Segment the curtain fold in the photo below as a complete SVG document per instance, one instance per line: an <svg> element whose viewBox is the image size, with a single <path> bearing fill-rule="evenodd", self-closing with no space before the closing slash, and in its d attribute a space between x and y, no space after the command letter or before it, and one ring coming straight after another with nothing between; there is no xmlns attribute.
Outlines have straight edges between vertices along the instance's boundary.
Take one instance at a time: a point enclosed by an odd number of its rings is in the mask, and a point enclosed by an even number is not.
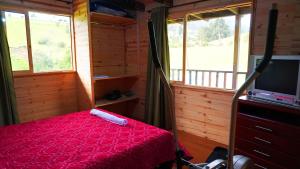
<svg viewBox="0 0 300 169"><path fill-rule="evenodd" d="M146 96L145 105L145 122L152 125L165 129L170 130L172 127L171 117L170 112L169 101L166 96L167 91L163 86L162 82L160 80L159 74L155 70L155 68L151 58L152 58L151 50L149 49L148 59L147 76ZM152 22L154 26L155 35L157 44L158 56L159 57L165 74L168 80L170 79L170 65L169 52L167 30L167 7L160 7L152 10L151 17Z"/></svg>
<svg viewBox="0 0 300 169"><path fill-rule="evenodd" d="M13 78L12 68L11 63L9 49L5 28L3 21L3 14L0 10L0 126L15 124L19 122L16 104L16 98L14 89Z"/></svg>

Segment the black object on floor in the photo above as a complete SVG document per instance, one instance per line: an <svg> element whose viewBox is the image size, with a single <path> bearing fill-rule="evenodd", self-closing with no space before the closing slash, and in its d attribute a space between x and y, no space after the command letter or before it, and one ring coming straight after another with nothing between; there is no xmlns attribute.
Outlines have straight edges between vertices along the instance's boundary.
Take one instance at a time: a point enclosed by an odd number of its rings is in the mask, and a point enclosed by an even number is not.
<svg viewBox="0 0 300 169"><path fill-rule="evenodd" d="M227 158L228 150L224 148L220 147L215 147L217 148L214 148L213 152L210 154L206 161L206 163L209 163L217 159L220 159L227 160Z"/></svg>

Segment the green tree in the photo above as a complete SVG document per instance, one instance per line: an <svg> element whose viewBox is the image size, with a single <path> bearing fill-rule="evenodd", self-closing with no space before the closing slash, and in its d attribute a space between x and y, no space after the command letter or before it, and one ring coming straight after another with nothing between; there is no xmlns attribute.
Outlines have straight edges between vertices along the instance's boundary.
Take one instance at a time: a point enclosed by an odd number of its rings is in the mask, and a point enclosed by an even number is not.
<svg viewBox="0 0 300 169"><path fill-rule="evenodd" d="M207 46L209 42L216 40L223 39L227 37L231 36L231 32L229 26L226 24L224 19L222 18L215 18L217 19L210 20L208 26L205 26L199 29L198 34L198 39L200 40L200 44L206 46Z"/></svg>

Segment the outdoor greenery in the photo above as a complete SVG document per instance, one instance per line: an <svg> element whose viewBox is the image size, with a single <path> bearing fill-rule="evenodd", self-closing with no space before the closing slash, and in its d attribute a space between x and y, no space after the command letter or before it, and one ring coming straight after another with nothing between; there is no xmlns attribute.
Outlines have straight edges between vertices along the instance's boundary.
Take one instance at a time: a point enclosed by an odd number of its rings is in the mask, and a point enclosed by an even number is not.
<svg viewBox="0 0 300 169"><path fill-rule="evenodd" d="M228 17L223 17L205 20L189 21L187 24L187 47L186 51L187 61L187 69L214 70L222 70L231 71L233 67L233 52L234 40L235 16L230 16ZM173 23L168 25L168 32L169 44L171 59L171 68L176 69L182 69L183 36L183 22L179 23ZM244 71L247 67L247 61L249 42L250 15L246 15L242 17L242 25L240 29L241 31L239 35L239 51L240 55L239 60L239 68Z"/></svg>
<svg viewBox="0 0 300 169"><path fill-rule="evenodd" d="M226 17L222 17L203 20L193 20L187 22L186 56L186 69L201 70L224 71L232 71L233 69L234 36L235 26L235 16L228 16ZM173 23L168 25L168 31L171 69L182 69L183 59L183 21L178 23ZM246 72L248 63L250 16L250 14L242 15L239 37L238 71ZM238 84L244 80L245 76L238 76ZM228 84L233 80L228 76L227 80Z"/></svg>
<svg viewBox="0 0 300 169"><path fill-rule="evenodd" d="M228 25L226 24L224 19L222 18L218 18L216 19L215 19L210 22L209 22L208 26L201 27L198 31L198 34L197 39L200 39L200 45L204 46L208 46L209 42L211 42L217 40L223 39L234 35L232 33L230 30Z"/></svg>
<svg viewBox="0 0 300 169"><path fill-rule="evenodd" d="M5 14L5 19L7 36L10 49L10 51L12 66L13 70L17 71L20 70L29 70L28 56L27 47L26 33L25 24L25 16L22 14L15 14L7 12Z"/></svg>
<svg viewBox="0 0 300 169"><path fill-rule="evenodd" d="M70 23L70 18L68 17L51 15L30 12L29 15L30 37L32 50L32 54L33 68L34 72L42 72L64 70L72 70L71 53L71 46ZM29 70L28 61L28 54L26 36L26 30L24 17L23 13L18 15L14 13L6 13L6 23L8 39L9 43L12 62L13 70Z"/></svg>

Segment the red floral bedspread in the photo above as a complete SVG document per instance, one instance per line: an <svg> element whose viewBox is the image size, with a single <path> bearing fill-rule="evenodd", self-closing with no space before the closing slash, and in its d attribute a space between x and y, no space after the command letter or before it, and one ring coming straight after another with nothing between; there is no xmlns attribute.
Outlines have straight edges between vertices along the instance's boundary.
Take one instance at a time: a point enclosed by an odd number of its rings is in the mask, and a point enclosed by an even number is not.
<svg viewBox="0 0 300 169"><path fill-rule="evenodd" d="M121 169L152 169L157 165L175 158L175 151L172 134L168 132L132 119L128 119L128 125L124 127L105 121L98 117L90 115L89 111L85 111L52 118L18 125L14 125L0 128L0 169L11 168L25 168L32 169L53 168L57 169L62 168Z"/></svg>

